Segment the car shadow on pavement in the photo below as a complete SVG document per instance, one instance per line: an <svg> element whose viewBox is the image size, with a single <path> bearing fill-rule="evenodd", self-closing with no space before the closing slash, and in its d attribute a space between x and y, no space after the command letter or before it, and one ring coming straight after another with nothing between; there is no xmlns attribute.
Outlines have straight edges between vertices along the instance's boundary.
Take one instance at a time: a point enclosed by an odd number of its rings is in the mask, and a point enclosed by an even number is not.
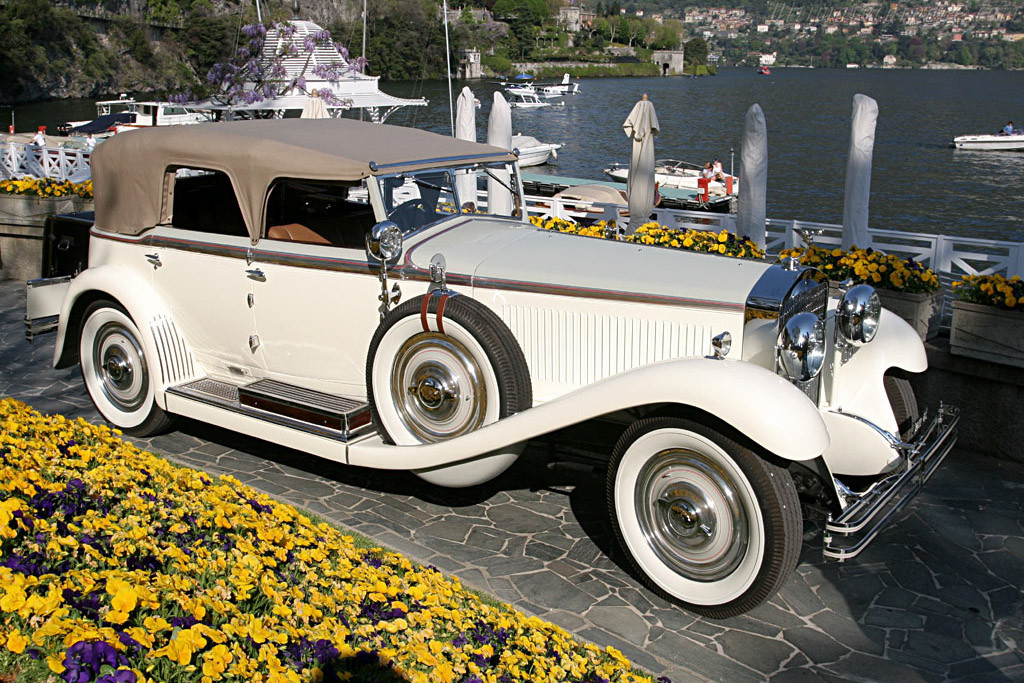
<svg viewBox="0 0 1024 683"><path fill-rule="evenodd" d="M531 613L571 626L584 637L613 644L643 666L652 656L685 663L688 670L711 679L788 681L865 679L1024 681L1024 662L1014 643L1023 643L1021 583L1024 576L1024 529L1019 482L1024 467L955 452L920 496L859 558L843 563L827 562L821 558L823 510L805 505L804 545L796 571L777 596L745 615L718 621L698 618L643 587L616 543L607 510L605 471L592 461L565 456L571 434L531 441L523 456L504 473L488 483L465 489L448 489L424 482L411 473L348 466L208 425L182 420L171 434L150 439L150 447L186 464L225 473L372 538L419 561L458 575L468 584Z"/></svg>

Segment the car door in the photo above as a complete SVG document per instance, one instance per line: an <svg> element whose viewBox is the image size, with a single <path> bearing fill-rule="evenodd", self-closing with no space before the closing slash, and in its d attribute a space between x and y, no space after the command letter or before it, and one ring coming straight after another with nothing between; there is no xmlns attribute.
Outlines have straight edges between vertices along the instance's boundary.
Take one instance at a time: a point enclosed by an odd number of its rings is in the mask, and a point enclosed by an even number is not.
<svg viewBox="0 0 1024 683"><path fill-rule="evenodd" d="M207 374L236 380L260 375L264 362L255 337L255 324L250 299L256 275L247 260L251 257L252 245L229 179L222 173L202 171L179 172L175 182L174 203L171 224L158 227L152 234L151 247L146 256L153 268L152 279L155 288L169 307L175 324L188 341L195 357Z"/></svg>
<svg viewBox="0 0 1024 683"><path fill-rule="evenodd" d="M332 394L356 398L365 397L365 369L367 348L379 321L378 299L381 289L376 263L371 264L363 246L365 234L376 220L367 201L351 201L347 193L352 187L305 181L282 181L271 190L267 211L267 226L254 252L252 264L263 276L253 283L253 309L258 338L268 378Z"/></svg>

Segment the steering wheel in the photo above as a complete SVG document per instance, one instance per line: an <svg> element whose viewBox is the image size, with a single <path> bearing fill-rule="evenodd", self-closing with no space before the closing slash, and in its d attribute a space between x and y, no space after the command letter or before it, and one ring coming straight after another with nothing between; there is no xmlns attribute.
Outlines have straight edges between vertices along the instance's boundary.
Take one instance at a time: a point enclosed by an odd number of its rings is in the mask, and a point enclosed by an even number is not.
<svg viewBox="0 0 1024 683"><path fill-rule="evenodd" d="M427 217L430 213L430 209L424 200L420 198L414 198L403 203L391 211L388 218L396 223L404 229L416 229L422 227L426 222Z"/></svg>

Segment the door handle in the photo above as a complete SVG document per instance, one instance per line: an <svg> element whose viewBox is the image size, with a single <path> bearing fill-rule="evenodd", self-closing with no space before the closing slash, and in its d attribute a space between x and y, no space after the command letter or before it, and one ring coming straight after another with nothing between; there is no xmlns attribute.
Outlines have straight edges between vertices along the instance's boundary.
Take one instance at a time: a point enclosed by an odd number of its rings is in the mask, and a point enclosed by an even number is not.
<svg viewBox="0 0 1024 683"><path fill-rule="evenodd" d="M255 280L261 281L265 281L265 276L262 270L258 268L254 268L245 271L248 277Z"/></svg>

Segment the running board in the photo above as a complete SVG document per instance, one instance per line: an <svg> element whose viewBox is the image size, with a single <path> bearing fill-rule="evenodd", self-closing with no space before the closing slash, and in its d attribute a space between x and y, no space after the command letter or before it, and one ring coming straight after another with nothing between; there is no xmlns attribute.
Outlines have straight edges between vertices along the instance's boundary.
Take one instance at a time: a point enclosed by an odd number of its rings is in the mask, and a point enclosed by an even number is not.
<svg viewBox="0 0 1024 683"><path fill-rule="evenodd" d="M202 379L169 388L168 393L282 426L345 442L371 429L371 418L368 404L271 380L260 380L241 386L210 379Z"/></svg>

